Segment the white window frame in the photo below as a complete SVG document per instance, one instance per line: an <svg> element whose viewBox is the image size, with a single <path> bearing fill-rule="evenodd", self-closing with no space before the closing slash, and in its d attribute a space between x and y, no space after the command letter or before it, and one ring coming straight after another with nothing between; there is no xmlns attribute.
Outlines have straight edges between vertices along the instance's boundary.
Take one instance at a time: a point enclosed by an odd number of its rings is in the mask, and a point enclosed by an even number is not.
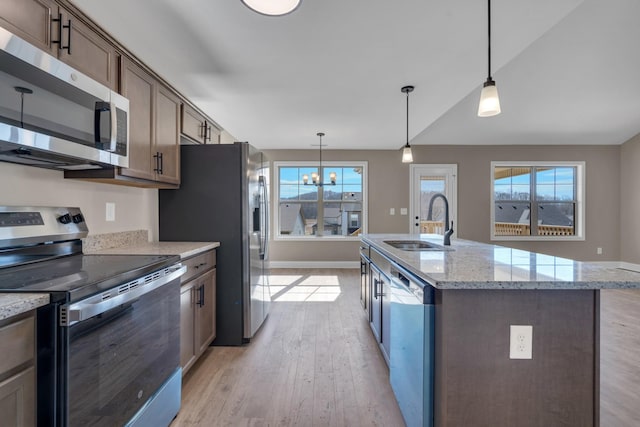
<svg viewBox="0 0 640 427"><path fill-rule="evenodd" d="M490 171L490 198L491 202L490 207L490 241L585 241L585 214L586 210L585 203L585 161L492 161ZM508 166L521 167L543 167L547 166L558 167L576 167L576 194L575 235L571 236L496 236L494 223L495 213L495 209L494 172L496 167L510 167ZM535 187L530 190L532 196L535 191Z"/></svg>
<svg viewBox="0 0 640 427"><path fill-rule="evenodd" d="M318 167L318 161L273 161L273 181L273 203L274 209L273 216L274 228L273 239L284 241L309 241L320 240L324 241L328 240L337 241L360 241L360 236L326 235L293 236L287 235L281 235L279 225L279 188L280 184L279 180L281 167ZM368 229L368 161L322 161L323 170L332 167L362 167L362 230L361 234L365 234ZM324 203L318 199L317 203Z"/></svg>

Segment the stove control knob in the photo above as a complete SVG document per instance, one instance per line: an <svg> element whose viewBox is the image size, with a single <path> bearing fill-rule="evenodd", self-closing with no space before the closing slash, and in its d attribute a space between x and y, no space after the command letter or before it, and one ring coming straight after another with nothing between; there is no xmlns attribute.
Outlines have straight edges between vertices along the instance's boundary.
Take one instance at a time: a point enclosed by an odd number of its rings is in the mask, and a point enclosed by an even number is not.
<svg viewBox="0 0 640 427"><path fill-rule="evenodd" d="M63 224L69 224L72 220L71 216L68 213L58 217L58 221Z"/></svg>
<svg viewBox="0 0 640 427"><path fill-rule="evenodd" d="M72 218L73 222L77 224L80 223L84 222L85 220L82 214L78 213L80 214L73 215Z"/></svg>

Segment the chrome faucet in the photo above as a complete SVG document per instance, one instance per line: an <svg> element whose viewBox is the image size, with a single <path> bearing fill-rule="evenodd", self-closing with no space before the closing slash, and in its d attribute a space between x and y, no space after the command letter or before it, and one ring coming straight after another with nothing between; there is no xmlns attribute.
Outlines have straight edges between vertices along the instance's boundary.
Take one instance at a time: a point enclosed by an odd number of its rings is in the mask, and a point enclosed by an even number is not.
<svg viewBox="0 0 640 427"><path fill-rule="evenodd" d="M429 202L428 212L427 217L427 221L433 221L433 215L432 213L434 200L441 197L444 202L445 206L445 219L444 245L449 246L451 245L450 238L454 231L453 226L453 221L451 221L451 225L449 228L449 206L448 201L445 195L441 193L435 193L431 198Z"/></svg>

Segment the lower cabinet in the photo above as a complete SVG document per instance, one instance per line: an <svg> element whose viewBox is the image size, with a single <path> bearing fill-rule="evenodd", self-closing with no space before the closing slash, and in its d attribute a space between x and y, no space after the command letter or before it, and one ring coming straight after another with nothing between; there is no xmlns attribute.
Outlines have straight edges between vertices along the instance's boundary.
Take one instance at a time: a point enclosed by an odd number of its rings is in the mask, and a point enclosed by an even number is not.
<svg viewBox="0 0 640 427"><path fill-rule="evenodd" d="M35 368L35 314L32 312L27 315L21 315L0 322L0 426L19 426L24 427L35 426L35 417L36 407L35 403L36 391Z"/></svg>
<svg viewBox="0 0 640 427"><path fill-rule="evenodd" d="M216 336L216 273L215 264L211 267L182 285L180 301L181 307L181 318L180 322L181 334L180 363L183 370L183 375L188 371L198 358L207 348ZM193 258L195 259L208 257L204 254ZM188 268L192 267L187 262Z"/></svg>

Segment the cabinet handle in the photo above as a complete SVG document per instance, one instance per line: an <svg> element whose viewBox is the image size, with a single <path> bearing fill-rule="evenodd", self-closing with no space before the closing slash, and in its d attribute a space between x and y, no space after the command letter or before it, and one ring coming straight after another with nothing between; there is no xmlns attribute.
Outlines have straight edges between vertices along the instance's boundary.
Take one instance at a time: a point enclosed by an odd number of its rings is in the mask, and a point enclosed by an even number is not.
<svg viewBox="0 0 640 427"><path fill-rule="evenodd" d="M206 266L207 264L208 263L204 262L202 263L201 263L195 266L196 269L198 269L198 268Z"/></svg>
<svg viewBox="0 0 640 427"><path fill-rule="evenodd" d="M159 174L162 175L163 173L163 154L161 151L159 154L160 167L159 165Z"/></svg>
<svg viewBox="0 0 640 427"><path fill-rule="evenodd" d="M155 155L152 156L155 158L156 163L156 167L154 168L154 172L160 173L160 153L158 152L157 151Z"/></svg>
<svg viewBox="0 0 640 427"><path fill-rule="evenodd" d="M211 129L212 131L211 126L207 126L206 121L205 124L205 141L211 141L211 133L212 135Z"/></svg>
<svg viewBox="0 0 640 427"><path fill-rule="evenodd" d="M156 167L154 171L161 175L163 174L163 153L161 152L155 152L157 153L153 156L156 160Z"/></svg>
<svg viewBox="0 0 640 427"><path fill-rule="evenodd" d="M71 21L69 18L67 25L62 25L62 28L66 28L67 30L67 45L65 46L61 46L61 50L66 49L68 54L71 55L71 36L72 26Z"/></svg>
<svg viewBox="0 0 640 427"><path fill-rule="evenodd" d="M199 307L203 307L205 303L204 302L204 294L205 290L204 289L204 285L202 285L198 288L197 293L198 291L198 301L197 303Z"/></svg>
<svg viewBox="0 0 640 427"><path fill-rule="evenodd" d="M376 299L379 295L377 290L378 280L376 279L374 279L374 290L373 294Z"/></svg>
<svg viewBox="0 0 640 427"><path fill-rule="evenodd" d="M58 49L61 49L62 43L62 14L58 12L58 17L56 18L52 18L51 21L54 22L58 23L57 40L52 40L51 43L53 44L57 44L59 45Z"/></svg>

